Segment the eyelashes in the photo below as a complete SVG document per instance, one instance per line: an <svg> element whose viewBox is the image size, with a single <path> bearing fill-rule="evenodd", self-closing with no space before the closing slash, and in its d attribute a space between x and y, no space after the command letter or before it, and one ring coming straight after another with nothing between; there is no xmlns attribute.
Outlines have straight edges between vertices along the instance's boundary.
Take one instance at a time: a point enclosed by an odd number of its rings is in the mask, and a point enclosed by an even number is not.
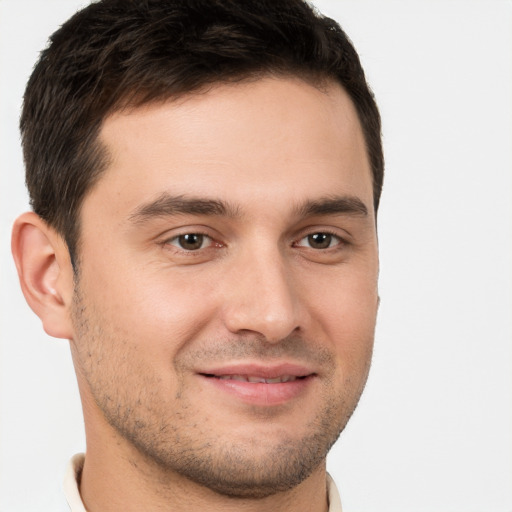
<svg viewBox="0 0 512 512"><path fill-rule="evenodd" d="M182 250L189 251L196 251L208 247L212 245L213 241L211 237L205 234L199 233L186 233L172 238L165 243L176 247Z"/></svg>
<svg viewBox="0 0 512 512"><path fill-rule="evenodd" d="M294 244L295 246L300 247L307 247L316 250L323 250L331 248L346 243L341 237L337 235L330 232L320 231L307 235Z"/></svg>
<svg viewBox="0 0 512 512"><path fill-rule="evenodd" d="M226 248L228 245L204 232L191 230L179 233L162 241L161 245L178 257L182 256L187 257L193 257L205 260L213 258L215 250ZM319 229L310 232L291 242L290 247L300 250L315 257L329 254L339 252L349 245L349 242L338 234L326 229Z"/></svg>

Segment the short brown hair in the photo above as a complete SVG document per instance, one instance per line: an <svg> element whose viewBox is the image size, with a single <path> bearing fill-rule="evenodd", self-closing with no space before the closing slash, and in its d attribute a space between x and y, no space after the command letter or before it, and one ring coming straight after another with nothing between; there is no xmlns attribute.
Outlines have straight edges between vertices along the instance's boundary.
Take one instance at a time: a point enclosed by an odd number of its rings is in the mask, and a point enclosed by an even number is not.
<svg viewBox="0 0 512 512"><path fill-rule="evenodd" d="M26 88L20 124L26 169L26 180L33 210L65 237L73 262L79 237L79 211L84 197L109 163L107 154L98 141L98 134L105 117L119 109L180 96L219 82L230 82L272 74L300 76L313 84L332 79L342 85L354 103L362 126L373 177L374 207L377 212L383 179L383 163L380 116L356 52L347 36L336 22L320 14L304 0L101 0L78 12L51 36L49 46L42 52Z"/></svg>

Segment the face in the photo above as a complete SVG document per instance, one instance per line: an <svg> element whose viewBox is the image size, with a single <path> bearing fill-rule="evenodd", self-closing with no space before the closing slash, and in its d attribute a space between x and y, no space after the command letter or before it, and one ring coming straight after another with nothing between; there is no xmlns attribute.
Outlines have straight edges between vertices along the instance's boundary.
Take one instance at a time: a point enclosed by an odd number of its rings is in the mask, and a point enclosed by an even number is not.
<svg viewBox="0 0 512 512"><path fill-rule="evenodd" d="M291 488L321 467L328 450L347 422L364 387L370 363L377 306L378 261L370 169L356 112L348 96L335 83L321 91L297 79L269 78L249 83L217 86L208 92L112 115L104 124L100 138L111 154L111 165L84 201L81 216L80 264L73 309L73 354L84 404L86 424L104 417L119 439L132 449L130 457L148 461L163 472L180 475L220 493L235 496L264 496Z"/></svg>

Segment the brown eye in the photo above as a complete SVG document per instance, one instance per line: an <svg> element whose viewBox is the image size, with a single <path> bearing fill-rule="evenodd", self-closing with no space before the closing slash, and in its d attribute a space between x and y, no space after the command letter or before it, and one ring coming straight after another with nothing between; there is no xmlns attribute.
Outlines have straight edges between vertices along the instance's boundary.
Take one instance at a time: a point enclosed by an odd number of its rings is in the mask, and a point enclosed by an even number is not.
<svg viewBox="0 0 512 512"><path fill-rule="evenodd" d="M324 249L330 247L332 240L332 235L325 233L316 233L308 236L308 242L310 247L318 249Z"/></svg>
<svg viewBox="0 0 512 512"><path fill-rule="evenodd" d="M194 233L187 233L189 234L180 235L172 239L169 243L181 249L188 251L195 251L205 247L205 245L210 242L210 238L205 235Z"/></svg>
<svg viewBox="0 0 512 512"><path fill-rule="evenodd" d="M307 247L318 250L330 248L340 244L341 242L340 238L335 235L329 233L319 232L308 235L299 241L297 245L303 247Z"/></svg>

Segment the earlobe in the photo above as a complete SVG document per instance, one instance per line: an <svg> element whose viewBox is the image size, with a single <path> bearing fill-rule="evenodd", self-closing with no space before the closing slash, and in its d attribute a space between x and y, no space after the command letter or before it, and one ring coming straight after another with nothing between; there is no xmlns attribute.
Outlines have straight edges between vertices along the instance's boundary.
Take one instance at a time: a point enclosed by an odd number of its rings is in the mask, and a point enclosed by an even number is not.
<svg viewBox="0 0 512 512"><path fill-rule="evenodd" d="M50 335L59 338L71 339L73 334L70 313L73 294L73 272L67 247L61 236L36 214L32 212L27 212L19 217L14 223L12 237L12 252L15 261L22 290L26 300L29 305L42 321L44 330Z"/></svg>

